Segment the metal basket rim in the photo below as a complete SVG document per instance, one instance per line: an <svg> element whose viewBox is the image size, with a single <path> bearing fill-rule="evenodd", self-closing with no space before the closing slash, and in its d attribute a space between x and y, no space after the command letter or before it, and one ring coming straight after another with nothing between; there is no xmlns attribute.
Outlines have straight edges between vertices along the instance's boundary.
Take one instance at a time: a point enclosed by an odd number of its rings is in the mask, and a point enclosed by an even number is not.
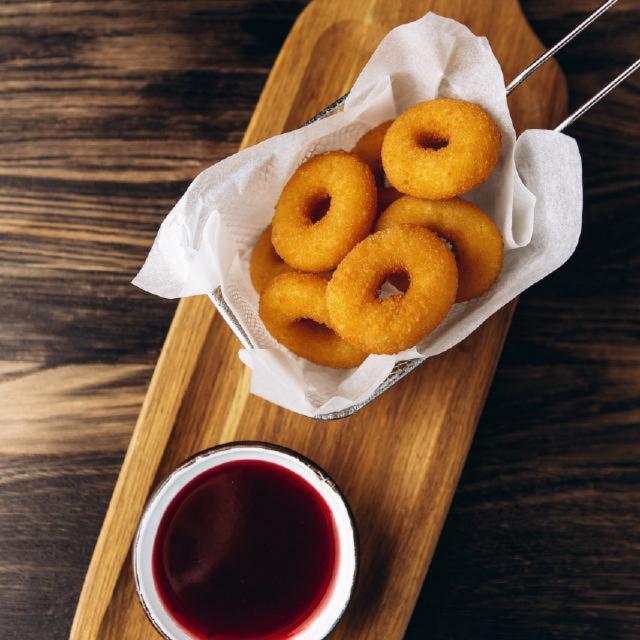
<svg viewBox="0 0 640 640"><path fill-rule="evenodd" d="M312 414L308 416L318 420L336 420L352 416L398 382L428 358L415 358L397 362L389 375L374 391L370 396L363 401L341 410L332 412ZM255 349L256 347L251 341L248 335L226 301L222 292L220 285L209 296L218 311L245 349Z"/></svg>

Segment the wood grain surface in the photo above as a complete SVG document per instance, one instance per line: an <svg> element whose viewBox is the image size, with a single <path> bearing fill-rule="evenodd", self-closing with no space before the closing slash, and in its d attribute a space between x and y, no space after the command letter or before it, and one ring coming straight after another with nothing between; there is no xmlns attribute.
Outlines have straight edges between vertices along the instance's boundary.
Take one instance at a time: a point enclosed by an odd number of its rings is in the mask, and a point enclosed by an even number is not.
<svg viewBox="0 0 640 640"><path fill-rule="evenodd" d="M66 637L79 588L127 441L173 308L127 286L161 218L198 169L235 150L274 55L303 3L156 3L146 8L137 3L9 3L0 7L2 117L0 171L0 201L2 244L2 333L0 547L0 635L7 638ZM523 296L472 455L408 637L634 637L638 635L637 479L638 370L636 233L638 124L632 117L638 82L633 80L574 128L585 158L586 228L578 253L565 268ZM561 59L569 76L572 99L577 104L633 58L632 24L638 20L638 3L622 2L588 39L579 40ZM562 6L525 1L523 9L548 44L596 4L572 2Z"/></svg>
<svg viewBox="0 0 640 640"><path fill-rule="evenodd" d="M71 631L72 640L132 638L157 638L137 599L131 568L130 547L140 516L153 488L185 458L209 446L236 440L266 440L298 450L325 468L345 492L358 524L360 543L359 581L347 612L331 638L402 639L447 514L509 325L514 305L506 306L459 346L430 361L357 415L328 425L300 416L248 394L250 374L237 359L238 342L205 296L181 301L156 367L86 576ZM457 2L389 0L315 0L296 20L267 80L241 146L245 147L298 125L349 88L381 39L395 26L419 18L429 10L451 16L488 37L506 75L512 76L543 50L514 1L487 2L481 5ZM566 110L566 85L552 61L509 101L516 128L547 127L562 119ZM518 49L511 46L512 38L519 40Z"/></svg>

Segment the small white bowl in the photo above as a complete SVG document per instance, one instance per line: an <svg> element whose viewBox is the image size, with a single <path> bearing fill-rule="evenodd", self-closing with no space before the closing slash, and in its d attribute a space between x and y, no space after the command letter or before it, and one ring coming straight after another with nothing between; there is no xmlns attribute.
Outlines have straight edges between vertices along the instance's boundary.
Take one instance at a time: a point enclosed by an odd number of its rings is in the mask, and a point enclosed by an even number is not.
<svg viewBox="0 0 640 640"><path fill-rule="evenodd" d="M285 448L263 442L237 442L208 449L188 459L165 480L151 497L142 516L133 545L133 570L138 596L149 619L165 640L193 640L193 636L172 617L165 607L157 591L153 574L153 549L158 528L163 515L179 491L192 480L207 470L228 462L244 460L259 460L280 465L304 479L321 495L332 513L336 529L337 547L337 560L335 577L329 592L312 616L294 633L287 636L288 640L322 640L332 631L346 609L354 588L358 564L358 544L355 523L345 499L336 485L322 469L300 454Z"/></svg>

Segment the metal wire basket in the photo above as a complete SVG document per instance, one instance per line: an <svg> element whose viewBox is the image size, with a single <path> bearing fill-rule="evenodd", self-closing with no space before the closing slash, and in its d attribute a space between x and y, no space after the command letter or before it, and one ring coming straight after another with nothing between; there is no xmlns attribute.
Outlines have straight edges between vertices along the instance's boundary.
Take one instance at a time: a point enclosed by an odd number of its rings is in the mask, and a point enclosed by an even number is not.
<svg viewBox="0 0 640 640"><path fill-rule="evenodd" d="M427 358L415 358L397 362L388 376L366 400L340 411L314 414L314 418L322 420L333 420L347 417L354 414L383 393L424 362ZM608 0L562 39L543 54L513 79L506 88L507 96L530 75L552 57L569 42L615 4L619 0ZM640 67L640 59L638 59L607 85L553 129L559 133L575 121ZM225 300L221 288L217 287L210 297L218 311L231 328L245 349L252 349L256 348ZM305 126L330 115L340 108L348 98L348 92L301 125Z"/></svg>

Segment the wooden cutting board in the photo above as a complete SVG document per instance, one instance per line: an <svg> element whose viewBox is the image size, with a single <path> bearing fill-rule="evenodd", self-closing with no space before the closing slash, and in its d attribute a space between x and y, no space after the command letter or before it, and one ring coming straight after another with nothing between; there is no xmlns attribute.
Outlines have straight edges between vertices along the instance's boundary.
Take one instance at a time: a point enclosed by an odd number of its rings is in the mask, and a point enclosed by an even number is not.
<svg viewBox="0 0 640 640"><path fill-rule="evenodd" d="M361 538L361 573L351 606L331 638L394 640L403 636L450 505L516 304L503 308L459 346L427 362L355 416L328 424L301 417L249 395L250 373L237 359L238 341L204 295L180 302L153 376L86 577L71 631L72 640L158 638L138 603L132 579L129 549L144 505L155 485L191 453L222 442L257 439L278 443L300 451L327 469L344 491L354 511ZM509 81L544 49L527 24L516 0L314 0L299 17L285 43L263 91L241 146L245 147L295 127L348 90L378 43L392 27L419 18L430 10L466 24L474 33L487 36ZM509 102L517 129L548 127L560 121L566 110L566 86L558 67L551 61L516 90Z"/></svg>

